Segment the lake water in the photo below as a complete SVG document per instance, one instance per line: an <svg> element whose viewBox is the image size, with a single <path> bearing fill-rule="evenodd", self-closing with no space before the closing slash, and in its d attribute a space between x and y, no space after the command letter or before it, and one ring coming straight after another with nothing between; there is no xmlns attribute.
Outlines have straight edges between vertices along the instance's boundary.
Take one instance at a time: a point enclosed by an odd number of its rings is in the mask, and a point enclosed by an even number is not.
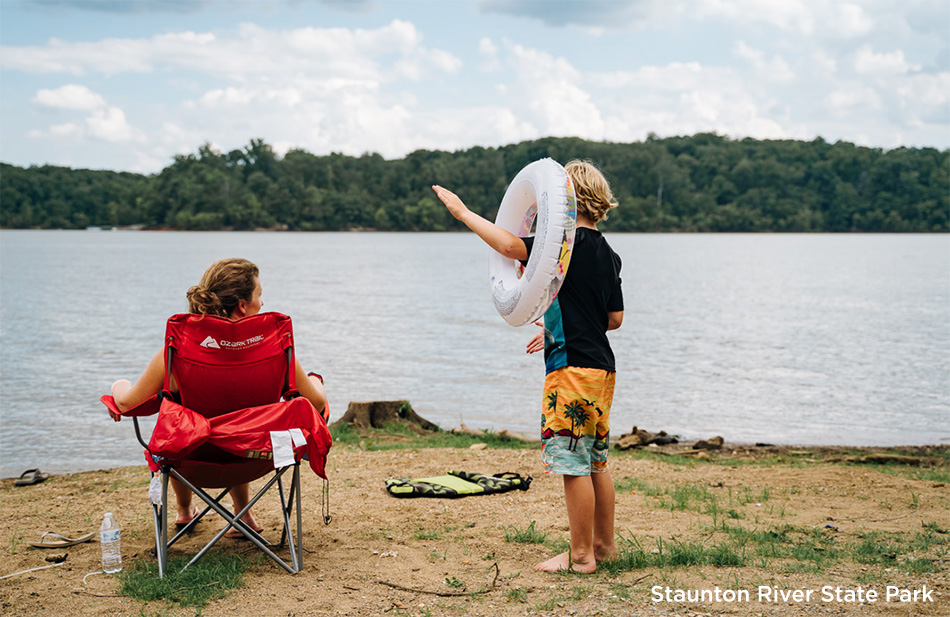
<svg viewBox="0 0 950 617"><path fill-rule="evenodd" d="M538 432L543 360L523 352L536 327L511 328L496 314L488 294L488 250L473 234L90 232L4 230L0 236L0 473L9 478L32 466L57 473L143 463L130 421L112 423L98 399L116 378L135 379L161 345L166 317L187 310L184 294L214 259L231 256L247 257L261 266L264 308L293 316L300 363L325 375L333 418L339 418L350 401L408 399L420 414L444 427L508 429L533 436ZM636 426L693 439L721 435L728 441L791 444L888 445L950 443L950 235L666 235L608 234L609 241L622 258L626 308L623 328L610 334L619 367L612 422L614 438Z"/></svg>

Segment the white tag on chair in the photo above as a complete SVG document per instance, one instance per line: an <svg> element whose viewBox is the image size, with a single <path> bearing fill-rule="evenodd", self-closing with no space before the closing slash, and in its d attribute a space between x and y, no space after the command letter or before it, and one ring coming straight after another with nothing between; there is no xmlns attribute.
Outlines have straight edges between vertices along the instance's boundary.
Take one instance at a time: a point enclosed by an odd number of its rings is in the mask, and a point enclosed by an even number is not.
<svg viewBox="0 0 950 617"><path fill-rule="evenodd" d="M294 448L304 446L307 442L300 428L295 428L284 431L270 431L274 465L276 469L294 464Z"/></svg>
<svg viewBox="0 0 950 617"><path fill-rule="evenodd" d="M150 481L148 495L149 493L149 500L153 505L160 506L162 505L162 484L159 476L153 476Z"/></svg>
<svg viewBox="0 0 950 617"><path fill-rule="evenodd" d="M294 464L293 437L290 431L270 431L274 467L277 469Z"/></svg>
<svg viewBox="0 0 950 617"><path fill-rule="evenodd" d="M302 430L298 428L294 428L289 430L293 441L294 447L301 447L307 444L306 438L304 436Z"/></svg>

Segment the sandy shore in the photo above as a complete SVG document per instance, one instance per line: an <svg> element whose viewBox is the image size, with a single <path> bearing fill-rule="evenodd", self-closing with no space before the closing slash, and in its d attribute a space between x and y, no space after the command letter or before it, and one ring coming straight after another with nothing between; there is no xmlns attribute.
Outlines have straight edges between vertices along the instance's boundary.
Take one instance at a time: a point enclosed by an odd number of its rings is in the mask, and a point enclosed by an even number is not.
<svg viewBox="0 0 950 617"><path fill-rule="evenodd" d="M352 446L334 447L329 462L332 524L322 525L319 480L307 471L304 490L305 542L304 572L291 576L269 562L254 566L245 577L245 586L202 608L200 615L304 616L309 615L787 615L950 615L949 547L946 532L950 525L950 491L946 483L946 449L922 449L922 466L879 467L853 464L827 451L783 449L780 453L733 453L728 449L698 462L685 457L612 452L611 469L618 488L616 517L618 534L637 540L648 554L656 554L665 543L691 541L709 546L725 541L717 524L802 537L795 541L809 551L836 551L828 562L766 557L750 542L745 566L644 567L611 574L604 569L591 576L539 574L532 567L552 554L551 545L505 542L506 529L525 529L532 522L552 540L568 539L560 478L542 475L537 450L416 449L367 452ZM99 545L91 542L60 551L32 549L27 545L49 530L73 537L97 529L104 511L114 511L121 524L125 563L146 559L152 541L145 466L57 476L35 486L15 487L10 479L0 485L0 507L5 521L0 536L0 576L45 566L49 552L69 553L64 564L0 580L0 613L7 615L196 615L200 611L162 602L145 603L118 595L118 579L99 573ZM529 491L454 500L392 498L384 491L384 478L436 475L450 469L492 473L514 471L535 477ZM654 586L675 590L750 590L749 601L655 601ZM867 539L894 541L896 555L878 561L857 559L852 548ZM821 601L822 587L880 592L877 602ZM758 587L813 590L810 601L765 601L757 597ZM194 535L174 547L172 555L192 553L220 527L216 522L202 521ZM276 500L261 504L255 511L268 537L279 536ZM929 592L934 601L884 602L887 586ZM224 540L222 551L252 552L244 541ZM925 530L933 539L925 549L911 539ZM691 490L693 497L676 506L676 489Z"/></svg>

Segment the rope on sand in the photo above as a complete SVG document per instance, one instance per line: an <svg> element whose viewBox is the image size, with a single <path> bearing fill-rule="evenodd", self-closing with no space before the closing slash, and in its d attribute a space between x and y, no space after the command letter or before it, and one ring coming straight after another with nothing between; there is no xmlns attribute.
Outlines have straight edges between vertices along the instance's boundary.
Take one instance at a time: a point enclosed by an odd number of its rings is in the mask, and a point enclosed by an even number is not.
<svg viewBox="0 0 950 617"><path fill-rule="evenodd" d="M14 573L3 576L0 576L0 580L13 577L27 573L54 567L63 565L64 561L59 563L57 563L45 566L38 567Z"/></svg>

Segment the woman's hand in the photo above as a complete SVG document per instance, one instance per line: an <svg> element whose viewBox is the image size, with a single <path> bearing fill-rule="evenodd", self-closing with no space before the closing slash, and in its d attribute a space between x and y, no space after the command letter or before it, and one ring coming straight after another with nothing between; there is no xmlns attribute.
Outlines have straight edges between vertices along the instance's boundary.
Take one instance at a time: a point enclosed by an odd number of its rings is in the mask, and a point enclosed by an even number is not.
<svg viewBox="0 0 950 617"><path fill-rule="evenodd" d="M110 388L110 392L114 399L123 395L131 389L131 383L125 379L121 379L114 382ZM108 412L110 416L116 422L121 421L121 415L120 415L110 410Z"/></svg>
<svg viewBox="0 0 950 617"><path fill-rule="evenodd" d="M446 206L455 219L461 220L465 213L469 212L467 207L456 194L449 190L437 185L433 185L432 188L440 199Z"/></svg>

